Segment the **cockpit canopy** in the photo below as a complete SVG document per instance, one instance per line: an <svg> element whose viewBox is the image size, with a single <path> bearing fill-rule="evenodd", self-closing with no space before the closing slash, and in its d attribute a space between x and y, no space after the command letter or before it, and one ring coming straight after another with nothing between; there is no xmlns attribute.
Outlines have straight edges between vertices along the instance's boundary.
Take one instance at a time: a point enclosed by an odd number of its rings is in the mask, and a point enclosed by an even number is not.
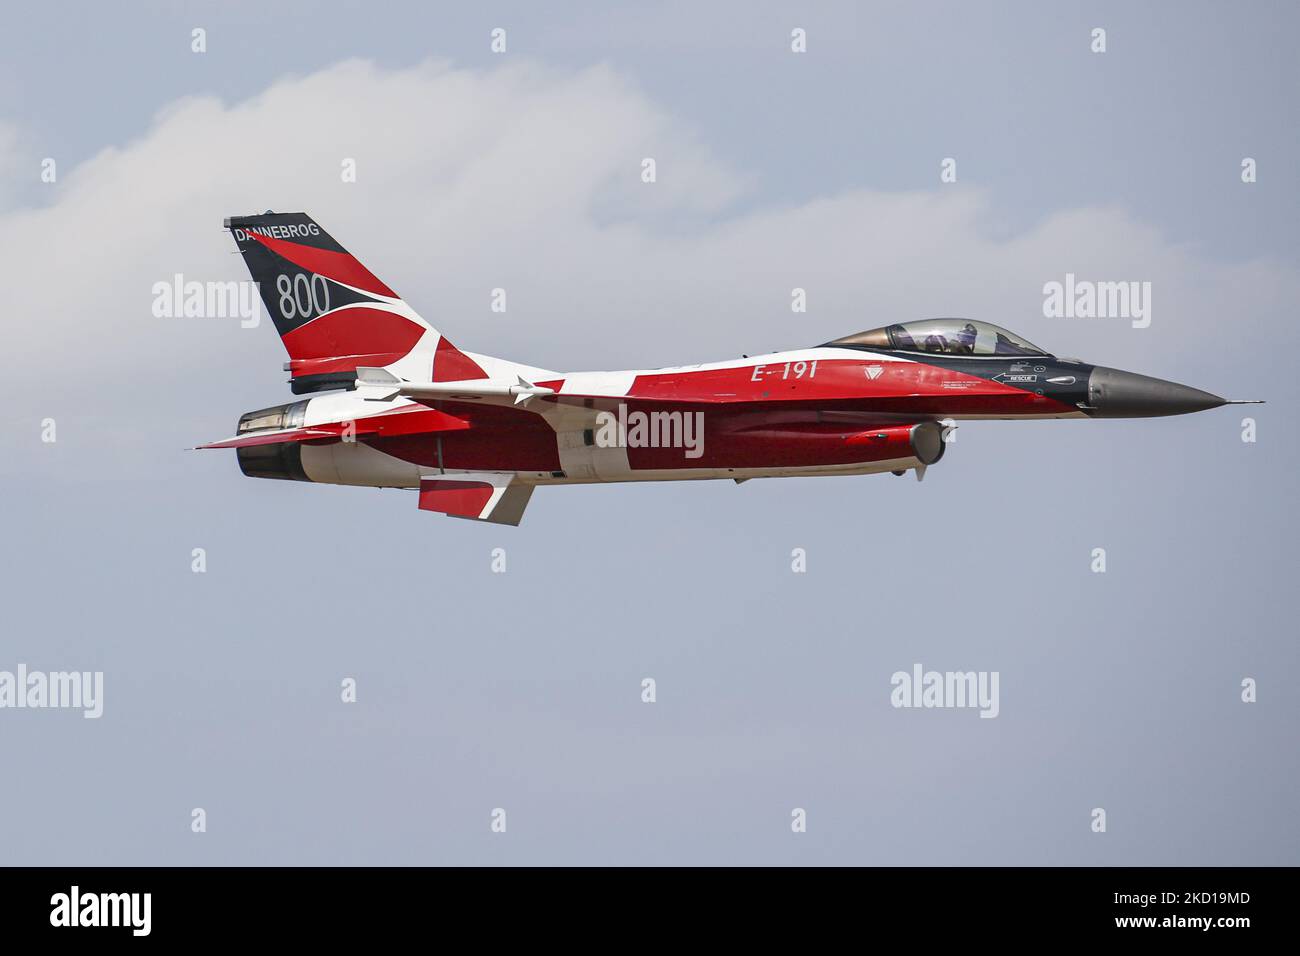
<svg viewBox="0 0 1300 956"><path fill-rule="evenodd" d="M895 324L839 338L824 344L829 345L918 352L959 356L1045 356L1049 354L1008 330L986 322L955 318L939 318Z"/></svg>

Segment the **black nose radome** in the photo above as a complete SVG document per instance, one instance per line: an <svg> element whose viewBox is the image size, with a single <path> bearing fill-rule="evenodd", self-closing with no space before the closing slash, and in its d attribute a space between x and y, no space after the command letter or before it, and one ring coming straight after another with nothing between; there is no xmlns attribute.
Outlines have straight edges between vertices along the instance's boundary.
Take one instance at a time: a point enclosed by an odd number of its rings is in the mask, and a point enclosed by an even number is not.
<svg viewBox="0 0 1300 956"><path fill-rule="evenodd" d="M1088 406L1093 417L1152 417L1182 414L1214 408L1227 404L1226 400L1216 395L1184 385L1139 374L1098 366L1090 374L1088 386Z"/></svg>

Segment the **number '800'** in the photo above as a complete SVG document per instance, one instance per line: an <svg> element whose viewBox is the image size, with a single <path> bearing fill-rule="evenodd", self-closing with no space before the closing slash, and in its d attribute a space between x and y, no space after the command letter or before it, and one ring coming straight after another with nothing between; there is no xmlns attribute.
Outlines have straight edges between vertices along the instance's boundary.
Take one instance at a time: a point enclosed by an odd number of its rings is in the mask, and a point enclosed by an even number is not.
<svg viewBox="0 0 1300 956"><path fill-rule="evenodd" d="M291 319L299 315L307 317L315 317L329 310L329 291L328 284L322 275L299 273L292 277L286 274L278 275L276 281L280 311L284 318Z"/></svg>

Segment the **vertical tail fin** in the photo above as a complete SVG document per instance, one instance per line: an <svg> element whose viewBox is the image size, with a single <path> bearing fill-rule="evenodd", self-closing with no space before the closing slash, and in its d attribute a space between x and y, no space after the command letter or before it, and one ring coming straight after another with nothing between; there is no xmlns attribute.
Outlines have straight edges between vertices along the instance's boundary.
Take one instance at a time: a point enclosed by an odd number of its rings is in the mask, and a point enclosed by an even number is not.
<svg viewBox="0 0 1300 956"><path fill-rule="evenodd" d="M231 232L288 353L292 392L298 394L353 386L357 367L387 367L403 378L419 381L447 381L486 377L482 369L445 339L388 287L304 213L268 214L227 218L224 224Z"/></svg>

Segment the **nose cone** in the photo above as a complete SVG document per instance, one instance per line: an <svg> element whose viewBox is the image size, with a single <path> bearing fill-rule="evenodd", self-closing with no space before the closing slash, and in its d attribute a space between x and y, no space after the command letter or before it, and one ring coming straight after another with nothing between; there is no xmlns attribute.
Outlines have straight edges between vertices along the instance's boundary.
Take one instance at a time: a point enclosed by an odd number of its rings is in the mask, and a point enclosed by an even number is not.
<svg viewBox="0 0 1300 956"><path fill-rule="evenodd" d="M1088 388L1088 404L1094 417L1155 417L1181 414L1209 409L1227 404L1226 400L1216 395L1180 384L1143 375L1097 366L1090 373Z"/></svg>

